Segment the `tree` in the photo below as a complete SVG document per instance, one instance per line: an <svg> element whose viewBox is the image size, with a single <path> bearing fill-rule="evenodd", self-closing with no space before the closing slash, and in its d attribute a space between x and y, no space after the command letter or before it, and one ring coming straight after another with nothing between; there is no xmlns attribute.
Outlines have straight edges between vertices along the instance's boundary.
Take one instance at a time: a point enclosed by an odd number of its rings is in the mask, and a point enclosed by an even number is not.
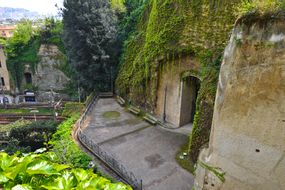
<svg viewBox="0 0 285 190"><path fill-rule="evenodd" d="M21 88L22 80L22 79L24 75L24 63L29 63L32 67L33 70L38 59L37 54L39 46L39 43L37 39L38 37L38 30L35 30L32 26L32 21L28 20L22 20L22 21L18 23L15 31L12 37L7 40L6 46L6 50L8 57L7 64L9 72L11 73L14 84L19 89Z"/></svg>
<svg viewBox="0 0 285 190"><path fill-rule="evenodd" d="M95 90L105 91L110 89L110 80L111 68L115 68L117 64L118 50L115 48L118 47L117 38L116 17L111 9L108 1L98 0L65 0L64 3L63 15L64 31L63 38L69 61L75 73L80 85L88 92Z"/></svg>

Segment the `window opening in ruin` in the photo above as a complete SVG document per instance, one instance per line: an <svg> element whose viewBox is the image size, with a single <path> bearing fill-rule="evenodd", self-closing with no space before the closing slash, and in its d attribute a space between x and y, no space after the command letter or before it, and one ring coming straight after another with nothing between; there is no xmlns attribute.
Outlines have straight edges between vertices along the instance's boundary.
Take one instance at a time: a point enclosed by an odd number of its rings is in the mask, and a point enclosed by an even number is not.
<svg viewBox="0 0 285 190"><path fill-rule="evenodd" d="M23 74L25 75L26 84L32 84L32 77L31 73L27 73Z"/></svg>
<svg viewBox="0 0 285 190"><path fill-rule="evenodd" d="M5 86L5 81L3 77L1 77L1 85L4 86Z"/></svg>

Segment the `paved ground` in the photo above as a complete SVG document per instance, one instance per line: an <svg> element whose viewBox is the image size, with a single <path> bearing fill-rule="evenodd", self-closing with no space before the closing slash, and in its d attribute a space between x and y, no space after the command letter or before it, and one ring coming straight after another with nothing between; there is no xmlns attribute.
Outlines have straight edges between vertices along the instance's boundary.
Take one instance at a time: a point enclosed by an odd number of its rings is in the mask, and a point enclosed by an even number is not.
<svg viewBox="0 0 285 190"><path fill-rule="evenodd" d="M143 180L143 186L145 190L191 190L194 180L193 176L178 165L175 160L175 155L181 145L187 142L188 137L185 134L189 132L189 126L176 131L177 130L166 130L159 127L151 126L147 123L127 112L126 112L125 108L119 106L114 99L100 99L93 111L89 126L85 128L91 138L102 147L105 151L110 152L118 158L127 169L135 174L136 177ZM115 111L116 114L120 113L120 117L107 117L103 115L111 111Z"/></svg>

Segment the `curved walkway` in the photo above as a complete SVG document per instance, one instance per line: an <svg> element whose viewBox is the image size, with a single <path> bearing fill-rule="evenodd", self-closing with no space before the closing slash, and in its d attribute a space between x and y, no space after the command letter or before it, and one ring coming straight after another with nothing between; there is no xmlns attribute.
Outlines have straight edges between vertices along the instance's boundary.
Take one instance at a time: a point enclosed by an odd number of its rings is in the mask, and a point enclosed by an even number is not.
<svg viewBox="0 0 285 190"><path fill-rule="evenodd" d="M129 113L112 98L106 99L99 99L87 122L88 123L84 130L93 141L100 145L102 149L115 155L117 159L121 161L124 166L130 171L134 173L136 177L143 180L143 188L146 190L191 190L194 182L194 176L180 167L175 160L175 156L181 145L185 144L188 139L187 135L173 131L165 130L159 127L150 126L149 124Z"/></svg>

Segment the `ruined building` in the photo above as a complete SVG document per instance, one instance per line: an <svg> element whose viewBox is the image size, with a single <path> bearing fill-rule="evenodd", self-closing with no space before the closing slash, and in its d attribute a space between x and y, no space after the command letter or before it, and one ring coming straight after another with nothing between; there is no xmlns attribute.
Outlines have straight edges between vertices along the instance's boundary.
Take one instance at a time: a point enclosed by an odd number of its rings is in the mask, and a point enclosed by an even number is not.
<svg viewBox="0 0 285 190"><path fill-rule="evenodd" d="M238 20L232 34L231 39L225 51L221 70L219 78L218 89L215 103L213 123L211 133L209 148L203 150L200 155L196 172L195 190L275 190L285 190L285 154L285 13L274 14L251 16L244 17Z"/></svg>
<svg viewBox="0 0 285 190"><path fill-rule="evenodd" d="M7 103L11 103L12 101L10 96L4 96L8 91L9 93L11 89L10 84L10 80L9 73L7 69L6 60L6 56L4 52L4 47L0 45L0 103L3 103L4 100Z"/></svg>

